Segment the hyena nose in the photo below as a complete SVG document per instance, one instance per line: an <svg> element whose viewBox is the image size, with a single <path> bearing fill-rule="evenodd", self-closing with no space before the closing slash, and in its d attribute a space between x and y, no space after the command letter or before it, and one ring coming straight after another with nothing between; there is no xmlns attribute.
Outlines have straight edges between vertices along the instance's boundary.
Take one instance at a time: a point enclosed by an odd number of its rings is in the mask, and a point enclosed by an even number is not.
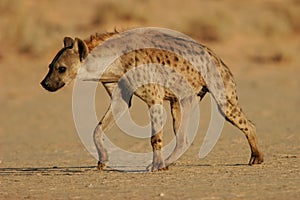
<svg viewBox="0 0 300 200"><path fill-rule="evenodd" d="M43 86L42 87L46 88L47 86L46 81L44 80L39 83Z"/></svg>
<svg viewBox="0 0 300 200"><path fill-rule="evenodd" d="M40 82L42 83L40 83L44 89L49 90L49 86L50 87L46 80L44 79L44 80Z"/></svg>
<svg viewBox="0 0 300 200"><path fill-rule="evenodd" d="M57 88L52 86L51 81L50 83L44 79L44 80L40 82L42 83L40 83L44 89L46 89L48 91L53 92L57 90Z"/></svg>

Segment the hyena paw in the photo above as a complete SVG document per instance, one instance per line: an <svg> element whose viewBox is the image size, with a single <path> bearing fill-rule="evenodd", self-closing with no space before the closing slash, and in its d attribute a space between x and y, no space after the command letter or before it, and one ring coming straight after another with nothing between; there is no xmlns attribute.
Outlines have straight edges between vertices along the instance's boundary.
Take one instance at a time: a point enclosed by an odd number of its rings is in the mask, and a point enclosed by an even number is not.
<svg viewBox="0 0 300 200"><path fill-rule="evenodd" d="M153 163L149 165L146 169L148 170L146 171L155 172L168 170L168 167L163 163L165 162L162 162L158 163Z"/></svg>
<svg viewBox="0 0 300 200"><path fill-rule="evenodd" d="M257 152L257 153L252 152L251 157L249 163L249 165L260 164L262 163L264 159L263 158L263 154L261 152Z"/></svg>
<svg viewBox="0 0 300 200"><path fill-rule="evenodd" d="M105 163L103 163L99 161L98 160L97 166L97 170L102 171L105 167Z"/></svg>

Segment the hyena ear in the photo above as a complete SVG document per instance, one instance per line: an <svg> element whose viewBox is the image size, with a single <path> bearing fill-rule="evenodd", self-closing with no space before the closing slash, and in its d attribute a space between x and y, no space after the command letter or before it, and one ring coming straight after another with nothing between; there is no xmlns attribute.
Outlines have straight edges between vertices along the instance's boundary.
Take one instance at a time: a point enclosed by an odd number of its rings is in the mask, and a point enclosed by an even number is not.
<svg viewBox="0 0 300 200"><path fill-rule="evenodd" d="M69 37L65 37L64 40L64 47L73 47L75 41L71 38Z"/></svg>
<svg viewBox="0 0 300 200"><path fill-rule="evenodd" d="M75 48L78 52L80 57L80 61L84 60L88 55L88 48L85 42L82 40L78 38L75 38L75 44L74 46Z"/></svg>

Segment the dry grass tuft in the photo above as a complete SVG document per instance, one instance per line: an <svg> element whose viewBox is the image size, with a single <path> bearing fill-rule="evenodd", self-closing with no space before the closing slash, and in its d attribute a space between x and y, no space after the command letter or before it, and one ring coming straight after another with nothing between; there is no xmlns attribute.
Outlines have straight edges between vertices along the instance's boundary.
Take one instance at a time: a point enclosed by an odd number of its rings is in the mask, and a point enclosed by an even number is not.
<svg viewBox="0 0 300 200"><path fill-rule="evenodd" d="M191 20L188 24L186 28L186 33L192 37L200 41L207 42L218 42L221 40L221 36L219 32L219 29L216 24L203 22L195 20Z"/></svg>
<svg viewBox="0 0 300 200"><path fill-rule="evenodd" d="M140 2L138 1L134 1L130 3L129 2L121 1L105 1L97 4L95 8L94 15L91 21L93 25L97 25L110 24L117 21L120 22L120 21L124 23L132 21L137 22L143 23L147 21L141 10L135 9L136 4L135 6L134 4Z"/></svg>
<svg viewBox="0 0 300 200"><path fill-rule="evenodd" d="M250 61L251 61L258 64L279 64L287 60L287 58L280 52L276 52L278 53L273 53L268 55L264 55L260 54L258 55L250 56Z"/></svg>

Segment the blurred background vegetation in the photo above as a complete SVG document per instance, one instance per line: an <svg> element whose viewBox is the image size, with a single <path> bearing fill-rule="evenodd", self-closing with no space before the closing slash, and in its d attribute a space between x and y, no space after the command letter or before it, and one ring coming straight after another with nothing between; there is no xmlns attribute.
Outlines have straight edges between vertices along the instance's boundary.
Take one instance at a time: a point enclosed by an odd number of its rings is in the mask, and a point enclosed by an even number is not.
<svg viewBox="0 0 300 200"><path fill-rule="evenodd" d="M51 1L23 0L2 0L0 3L1 20L0 25L1 33L0 38L1 44L7 47L0 50L0 55L4 56L6 51L10 51L17 54L27 54L39 56L53 48L57 48L57 45L65 35L78 36L84 38L95 32L111 31L115 28L122 30L136 27L149 26L155 26L173 29L180 31L191 36L205 44L218 43L229 45L232 43L238 46L238 43L259 43L261 44L266 43L267 46L278 45L283 48L279 43L288 38L299 37L300 29L300 0L256 0L250 1L226 0L212 0L208 1L200 0L190 0L186 1L176 0L133 0L129 1L107 0L77 0L79 1L67 0L61 1L55 0ZM255 60L263 61L262 57ZM283 53L280 48L277 53ZM232 48L227 45L227 49ZM288 55L280 55L284 57Z"/></svg>

